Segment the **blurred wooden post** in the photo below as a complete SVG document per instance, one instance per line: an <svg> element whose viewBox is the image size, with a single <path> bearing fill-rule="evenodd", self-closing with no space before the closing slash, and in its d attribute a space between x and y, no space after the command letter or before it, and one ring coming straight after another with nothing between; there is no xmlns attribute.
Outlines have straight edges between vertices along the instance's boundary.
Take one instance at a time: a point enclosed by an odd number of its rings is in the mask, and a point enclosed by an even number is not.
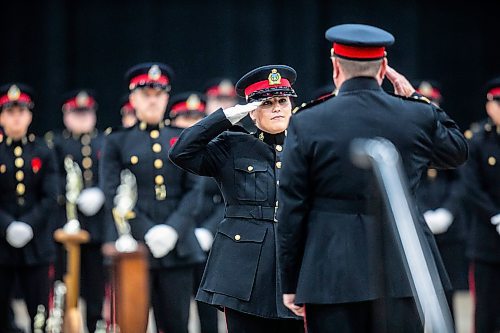
<svg viewBox="0 0 500 333"><path fill-rule="evenodd" d="M80 230L74 234L65 232L63 229L57 229L54 234L54 239L58 242L64 244L67 254L67 271L64 277L64 282L67 289L65 310L64 317L64 333L77 333L81 332L82 320L78 307L79 294L80 288L80 245L89 242L90 236L88 232L84 230Z"/></svg>
<svg viewBox="0 0 500 333"><path fill-rule="evenodd" d="M111 268L112 274L113 291L116 300L114 312L116 315L116 324L118 325L120 333L131 333L146 332L147 328L149 311L149 285L148 262L148 252L144 245L138 244L137 250L132 252L119 252L116 248L114 243L108 243L103 246L103 253L112 260L112 264Z"/></svg>

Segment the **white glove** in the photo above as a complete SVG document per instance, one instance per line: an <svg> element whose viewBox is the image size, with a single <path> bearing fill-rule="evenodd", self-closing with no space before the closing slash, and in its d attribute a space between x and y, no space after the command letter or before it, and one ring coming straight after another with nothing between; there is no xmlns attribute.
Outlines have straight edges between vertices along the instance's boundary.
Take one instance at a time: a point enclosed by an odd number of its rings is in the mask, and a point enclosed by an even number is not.
<svg viewBox="0 0 500 333"><path fill-rule="evenodd" d="M233 125L240 121L242 119L252 111L256 109L256 108L262 103L258 101L243 105L238 104L232 107L226 108L228 109L223 109L223 111L226 117Z"/></svg>
<svg viewBox="0 0 500 333"><path fill-rule="evenodd" d="M33 237L33 230L31 226L26 223L18 221L14 221L10 223L6 230L6 239L9 244L13 247L17 248L21 248L25 246Z"/></svg>
<svg viewBox="0 0 500 333"><path fill-rule="evenodd" d="M490 220L492 224L496 226L496 229L499 234L500 234L500 214L495 214L497 215L492 216Z"/></svg>
<svg viewBox="0 0 500 333"><path fill-rule="evenodd" d="M196 228L195 231L195 235L197 239L199 244L203 251L207 252L211 249L214 238L213 234L207 229L205 228Z"/></svg>
<svg viewBox="0 0 500 333"><path fill-rule="evenodd" d="M426 222L433 234L441 234L447 231L454 219L453 215L448 210L443 208L439 208L434 211L432 210L426 211L424 214L424 218Z"/></svg>
<svg viewBox="0 0 500 333"><path fill-rule="evenodd" d="M78 197L76 202L80 211L87 216L92 216L96 214L100 210L104 203L105 199L104 194L102 190L96 187L91 187L93 188L88 188L83 190Z"/></svg>
<svg viewBox="0 0 500 333"><path fill-rule="evenodd" d="M166 256L175 246L178 239L178 235L174 228L170 226L164 224L160 224L153 227L146 232L144 239L152 254L156 258L160 258Z"/></svg>

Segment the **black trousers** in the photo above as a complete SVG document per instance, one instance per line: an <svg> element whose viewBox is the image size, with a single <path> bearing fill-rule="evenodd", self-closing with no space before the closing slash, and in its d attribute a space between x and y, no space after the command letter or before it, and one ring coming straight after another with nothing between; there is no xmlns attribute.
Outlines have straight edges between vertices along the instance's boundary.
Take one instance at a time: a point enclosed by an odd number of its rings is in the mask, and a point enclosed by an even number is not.
<svg viewBox="0 0 500 333"><path fill-rule="evenodd" d="M495 333L500 332L500 263L490 263L479 261L475 261L474 264L475 305L475 333Z"/></svg>
<svg viewBox="0 0 500 333"><path fill-rule="evenodd" d="M200 322L201 333L218 333L218 318L217 314L218 310L214 307L208 304L201 302L196 301ZM195 265L194 270L193 292L195 296L199 287L205 268L206 262Z"/></svg>
<svg viewBox="0 0 500 333"><path fill-rule="evenodd" d="M227 330L228 333L304 333L304 321L291 319L274 319L264 318L244 313L227 308L225 308L224 311L226 320Z"/></svg>
<svg viewBox="0 0 500 333"><path fill-rule="evenodd" d="M50 282L48 273L49 269L49 265L29 266L25 266L21 267L0 265L0 332L9 332L10 321L9 314L13 290L16 278L17 276L31 321L33 326L33 320L37 312L38 305L43 305L47 311L48 306Z"/></svg>
<svg viewBox="0 0 500 333"><path fill-rule="evenodd" d="M176 268L162 268L150 270L150 281L151 297L157 328L164 333L188 333L188 325L190 302L193 284L193 266L187 266Z"/></svg>
<svg viewBox="0 0 500 333"><path fill-rule="evenodd" d="M81 296L86 302L86 324L89 332L95 332L97 321L102 320L102 311L105 292L106 270L104 267L103 256L101 250L101 244L93 243L81 245Z"/></svg>
<svg viewBox="0 0 500 333"><path fill-rule="evenodd" d="M314 304L306 304L306 319L307 333L386 333L402 333L423 333L423 326L419 318L416 306L412 298L403 298L399 299L390 299L382 301L372 301L322 305Z"/></svg>

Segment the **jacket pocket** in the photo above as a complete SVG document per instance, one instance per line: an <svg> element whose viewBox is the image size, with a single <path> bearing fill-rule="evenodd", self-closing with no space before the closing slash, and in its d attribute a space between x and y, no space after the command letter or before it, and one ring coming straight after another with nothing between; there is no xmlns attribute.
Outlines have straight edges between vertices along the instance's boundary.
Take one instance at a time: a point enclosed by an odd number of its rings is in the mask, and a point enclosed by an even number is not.
<svg viewBox="0 0 500 333"><path fill-rule="evenodd" d="M207 291L225 295L247 301L250 299L254 285L257 269L259 264L262 247L267 231L266 226L262 226L248 221L230 220L225 220L221 224L217 233L207 264L204 277L201 288Z"/></svg>
<svg viewBox="0 0 500 333"><path fill-rule="evenodd" d="M237 199L251 201L266 201L268 198L268 184L274 184L273 180L269 178L267 164L253 159L245 158L239 158L234 160L235 176L235 182Z"/></svg>

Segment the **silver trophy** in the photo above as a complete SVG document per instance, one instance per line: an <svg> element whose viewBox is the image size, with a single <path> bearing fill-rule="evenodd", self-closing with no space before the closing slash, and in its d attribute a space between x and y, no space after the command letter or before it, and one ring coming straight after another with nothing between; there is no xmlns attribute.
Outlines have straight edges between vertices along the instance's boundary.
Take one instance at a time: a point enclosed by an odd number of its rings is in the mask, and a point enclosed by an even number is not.
<svg viewBox="0 0 500 333"><path fill-rule="evenodd" d="M128 220L135 217L133 210L137 201L137 188L136 179L133 173L130 170L126 169L121 171L120 178L122 183L118 186L114 201L113 215L119 236L115 244L117 251L122 252L133 252L137 250L137 241L132 236L130 226Z"/></svg>

